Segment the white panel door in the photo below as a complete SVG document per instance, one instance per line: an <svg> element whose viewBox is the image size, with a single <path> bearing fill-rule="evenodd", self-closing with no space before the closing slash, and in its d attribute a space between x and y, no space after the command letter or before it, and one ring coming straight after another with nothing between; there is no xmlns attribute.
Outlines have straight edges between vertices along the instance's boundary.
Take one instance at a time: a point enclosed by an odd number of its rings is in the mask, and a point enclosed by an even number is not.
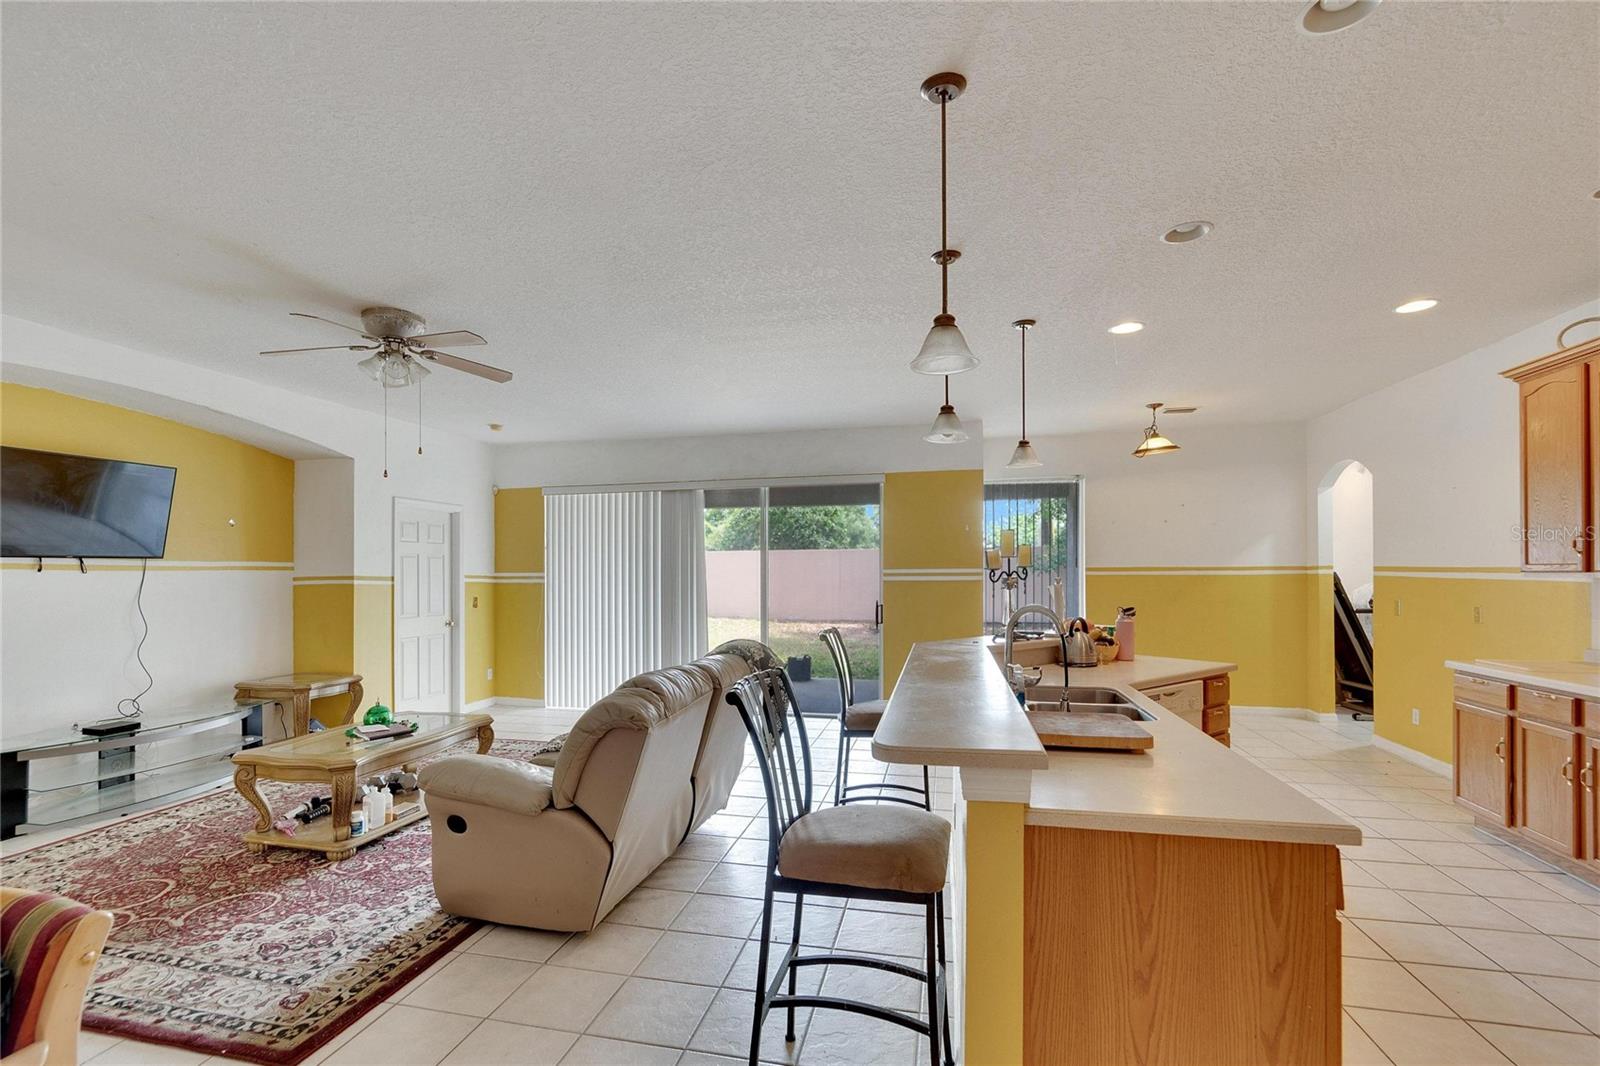
<svg viewBox="0 0 1600 1066"><path fill-rule="evenodd" d="M397 505L395 532L395 655L395 712L450 711L453 647L452 589L455 583L451 568L451 515L447 512L409 505Z"/></svg>

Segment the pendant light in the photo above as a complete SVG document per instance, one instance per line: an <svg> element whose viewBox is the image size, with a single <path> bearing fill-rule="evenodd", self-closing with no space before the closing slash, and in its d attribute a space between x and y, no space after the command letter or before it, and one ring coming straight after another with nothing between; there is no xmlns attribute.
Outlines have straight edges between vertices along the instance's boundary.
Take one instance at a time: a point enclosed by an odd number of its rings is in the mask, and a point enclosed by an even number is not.
<svg viewBox="0 0 1600 1066"><path fill-rule="evenodd" d="M1180 450L1180 446L1161 434L1156 425L1156 414L1164 405L1160 402L1145 404L1151 410L1152 418L1150 426L1145 429L1142 442L1131 454L1138 459L1149 455L1164 454Z"/></svg>
<svg viewBox="0 0 1600 1066"><path fill-rule="evenodd" d="M938 444L949 444L965 442L969 437L949 400L949 378L946 374L944 381L945 399L929 431L923 439L928 442Z"/></svg>
<svg viewBox="0 0 1600 1066"><path fill-rule="evenodd" d="M1042 462L1027 438L1026 421L1026 339L1028 329L1035 325L1037 321L1030 319L1020 319L1012 324L1021 333L1021 436L1011 458L1007 464L1007 468L1026 468L1042 466Z"/></svg>
<svg viewBox="0 0 1600 1066"><path fill-rule="evenodd" d="M940 191L941 223L940 249L931 255L941 272L941 309L911 366L914 371L926 374L948 375L972 370L979 364L956 325L955 317L948 311L948 266L960 256L959 252L948 247L947 208L946 105L960 96L966 86L966 79L960 73L946 72L929 77L921 86L921 95L930 102L938 104L940 116Z"/></svg>

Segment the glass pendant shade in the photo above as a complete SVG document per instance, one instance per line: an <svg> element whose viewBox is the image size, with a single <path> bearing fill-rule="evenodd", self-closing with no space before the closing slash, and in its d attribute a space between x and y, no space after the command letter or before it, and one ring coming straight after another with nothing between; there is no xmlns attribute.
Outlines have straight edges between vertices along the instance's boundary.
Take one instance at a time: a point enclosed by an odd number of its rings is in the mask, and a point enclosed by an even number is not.
<svg viewBox="0 0 1600 1066"><path fill-rule="evenodd" d="M1148 455L1169 453L1180 450L1180 446L1162 435L1153 427L1146 429L1144 439L1131 455L1135 457L1142 458Z"/></svg>
<svg viewBox="0 0 1600 1066"><path fill-rule="evenodd" d="M915 372L932 375L947 375L960 373L974 369L979 365L979 361L971 352L952 315L941 314L935 317L934 322L918 354L910 365Z"/></svg>
<svg viewBox="0 0 1600 1066"><path fill-rule="evenodd" d="M380 380L385 362L384 356L380 354L374 354L360 361L357 366L371 378L376 381Z"/></svg>
<svg viewBox="0 0 1600 1066"><path fill-rule="evenodd" d="M966 442L969 438L952 405L946 404L941 407L928 433L923 439L928 442L938 444L948 444Z"/></svg>
<svg viewBox="0 0 1600 1066"><path fill-rule="evenodd" d="M1042 466L1042 462L1029 441L1024 439L1019 441L1006 467L1011 468L1025 468Z"/></svg>

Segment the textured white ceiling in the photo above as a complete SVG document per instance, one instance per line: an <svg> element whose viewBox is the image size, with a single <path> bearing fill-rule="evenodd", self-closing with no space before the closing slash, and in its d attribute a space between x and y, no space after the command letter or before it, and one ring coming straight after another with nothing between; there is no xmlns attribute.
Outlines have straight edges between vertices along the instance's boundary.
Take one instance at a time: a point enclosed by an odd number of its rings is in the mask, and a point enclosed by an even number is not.
<svg viewBox="0 0 1600 1066"><path fill-rule="evenodd" d="M952 308L984 366L952 381L957 407L999 437L1016 433L1017 341L1010 320L1030 316L1031 429L1041 433L1142 425L1144 400L1199 403L1208 422L1307 417L1517 330L1600 293L1600 61L1600 3L1389 3L1351 31L1315 38L1298 30L1299 3L809 4L5 4L3 46L3 308L9 313L376 410L380 397L346 352L266 360L255 349L340 342L339 332L287 317L293 309L351 321L364 305L389 302L425 314L434 329L477 329L491 345L461 353L515 370L508 387L440 371L425 394L429 423L503 441L920 423L934 414L941 384L906 369L937 307L936 111L916 94L926 74L957 68L972 87L951 109ZM1180 247L1157 240L1169 226L1196 217L1217 223L1210 239ZM1392 306L1424 293L1443 301L1435 312L1396 317ZM1126 317L1149 324L1130 338L1104 332Z"/></svg>

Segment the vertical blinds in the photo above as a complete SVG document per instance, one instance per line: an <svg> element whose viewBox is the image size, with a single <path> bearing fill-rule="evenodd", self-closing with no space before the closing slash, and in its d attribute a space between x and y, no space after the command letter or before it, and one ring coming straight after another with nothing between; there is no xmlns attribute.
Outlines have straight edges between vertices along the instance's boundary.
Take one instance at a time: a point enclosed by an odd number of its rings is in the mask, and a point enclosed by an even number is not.
<svg viewBox="0 0 1600 1066"><path fill-rule="evenodd" d="M689 491L589 493L546 496L545 655L549 706L584 709L625 680L647 670L686 663L704 653L707 640L702 493Z"/></svg>

